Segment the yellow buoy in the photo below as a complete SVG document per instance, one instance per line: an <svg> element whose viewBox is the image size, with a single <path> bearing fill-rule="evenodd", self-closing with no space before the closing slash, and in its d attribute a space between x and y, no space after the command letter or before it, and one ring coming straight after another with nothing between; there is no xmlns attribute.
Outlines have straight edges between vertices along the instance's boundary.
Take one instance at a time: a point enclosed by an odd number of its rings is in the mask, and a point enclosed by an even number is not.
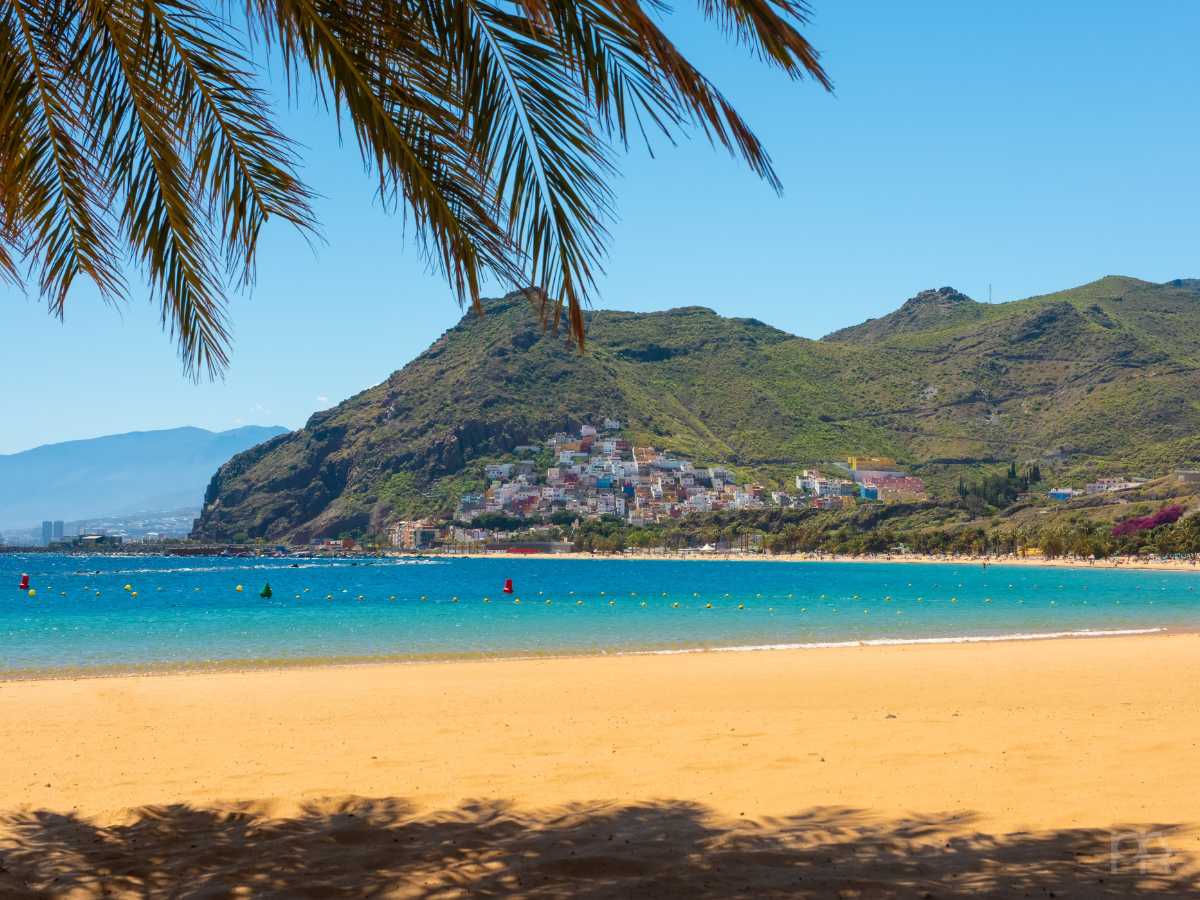
<svg viewBox="0 0 1200 900"><path fill-rule="evenodd" d="M584 601L580 599L576 601L576 606L580 606L584 605Z"/></svg>
<svg viewBox="0 0 1200 900"><path fill-rule="evenodd" d="M135 598L138 596L138 592L136 591L132 591L131 594L131 598Z"/></svg>
<svg viewBox="0 0 1200 900"><path fill-rule="evenodd" d="M745 608L744 603L739 603L737 608L740 610L744 610Z"/></svg>
<svg viewBox="0 0 1200 900"><path fill-rule="evenodd" d="M672 603L672 608L679 608L681 604L677 601L676 601Z"/></svg>
<svg viewBox="0 0 1200 900"><path fill-rule="evenodd" d="M647 602L645 601L641 601L640 606L644 608L647 606Z"/></svg>
<svg viewBox="0 0 1200 900"><path fill-rule="evenodd" d="M127 583L122 588L126 591L130 591L133 589L132 588L131 584Z"/></svg>
<svg viewBox="0 0 1200 900"><path fill-rule="evenodd" d="M520 598L514 598L513 603L517 605L519 605L521 601L520 602Z"/></svg>
<svg viewBox="0 0 1200 900"><path fill-rule="evenodd" d="M713 607L712 602L707 602L705 608L708 609L712 609Z"/></svg>
<svg viewBox="0 0 1200 900"><path fill-rule="evenodd" d="M36 589L30 589L28 591L28 595L31 599L32 598L36 597L37 593Z"/></svg>
<svg viewBox="0 0 1200 900"><path fill-rule="evenodd" d="M546 605L552 605L552 599L548 598L544 601Z"/></svg>
<svg viewBox="0 0 1200 900"><path fill-rule="evenodd" d="M238 584L235 589L236 592L243 592L244 588L241 584Z"/></svg>
<svg viewBox="0 0 1200 900"><path fill-rule="evenodd" d="M611 598L608 602L610 606L614 606L615 604L615 600L611 600Z"/></svg>

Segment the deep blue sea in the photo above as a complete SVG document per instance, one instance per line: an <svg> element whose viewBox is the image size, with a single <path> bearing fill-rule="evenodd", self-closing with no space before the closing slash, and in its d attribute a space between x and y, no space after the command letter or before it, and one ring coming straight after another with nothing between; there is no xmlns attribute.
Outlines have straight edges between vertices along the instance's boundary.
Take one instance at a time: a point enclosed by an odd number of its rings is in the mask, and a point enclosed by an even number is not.
<svg viewBox="0 0 1200 900"><path fill-rule="evenodd" d="M175 668L202 665L290 661L550 655L985 638L1154 630L1200 630L1200 573L962 565L586 560L268 560L264 559L0 555L0 670ZM34 597L17 589L21 573L30 574ZM516 582L512 597L500 592L506 577ZM268 580L274 597L259 597Z"/></svg>

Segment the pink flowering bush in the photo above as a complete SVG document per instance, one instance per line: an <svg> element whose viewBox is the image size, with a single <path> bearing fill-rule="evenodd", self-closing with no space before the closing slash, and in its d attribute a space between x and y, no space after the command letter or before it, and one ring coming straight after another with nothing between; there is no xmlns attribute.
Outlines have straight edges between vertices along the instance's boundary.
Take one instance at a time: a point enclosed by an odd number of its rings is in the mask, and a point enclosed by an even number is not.
<svg viewBox="0 0 1200 900"><path fill-rule="evenodd" d="M1114 525L1112 531L1112 537L1117 538L1132 535L1168 524L1176 522L1183 514L1185 510L1182 505L1172 505L1163 508L1150 515L1127 519Z"/></svg>

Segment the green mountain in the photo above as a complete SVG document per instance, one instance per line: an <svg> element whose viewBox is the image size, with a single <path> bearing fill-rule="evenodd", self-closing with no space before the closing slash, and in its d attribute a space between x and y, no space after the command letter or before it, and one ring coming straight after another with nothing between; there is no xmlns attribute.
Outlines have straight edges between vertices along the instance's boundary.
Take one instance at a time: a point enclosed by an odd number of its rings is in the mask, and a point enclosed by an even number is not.
<svg viewBox="0 0 1200 900"><path fill-rule="evenodd" d="M815 341L796 337L755 320L724 318L697 306L646 314L601 310L590 313L588 350L580 354L560 335L542 330L535 311L520 293L486 303L486 315L469 314L421 355L383 382L312 418L304 428L239 454L216 472L194 535L209 539L298 540L379 529L398 517L450 509L460 493L480 487L480 463L604 415L620 419L634 442L644 442L782 482L801 465L863 452L894 455L941 487L965 467L984 467L1013 458L1044 461L1066 480L1108 471L1152 475L1200 455L1200 283L1185 279L1160 285L1122 277L1108 277L1069 291L1002 304L980 304L949 288L921 293L894 313Z"/></svg>

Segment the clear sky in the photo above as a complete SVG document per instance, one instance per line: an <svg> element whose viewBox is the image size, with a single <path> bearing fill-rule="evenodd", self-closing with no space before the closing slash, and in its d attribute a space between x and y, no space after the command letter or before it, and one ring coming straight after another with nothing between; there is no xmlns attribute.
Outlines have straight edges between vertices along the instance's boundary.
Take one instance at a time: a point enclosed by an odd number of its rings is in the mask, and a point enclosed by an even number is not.
<svg viewBox="0 0 1200 900"><path fill-rule="evenodd" d="M1157 281L1200 274L1200 55L1200 5L1193 0L1077 0L964 3L959 0L813 0L815 19L808 31L837 87L835 95L770 74L686 14L670 21L671 32L737 104L767 143L786 186L782 199L702 140L660 148L655 160L636 150L623 160L610 259L597 306L644 311L697 303L811 337L889 311L921 289L949 284L978 299L1014 300L1119 273ZM81 288L69 299L65 324L50 319L38 300L0 287L5 389L0 397L0 453L75 437L188 424L217 429L252 423L298 427L313 413L379 381L417 354L461 316L446 286L427 272L396 221L379 212L353 147L340 147L330 122L308 108L284 110L285 127L307 144L305 177L322 196L318 209L327 243L314 252L284 225L269 226L262 244L258 285L251 296L232 298L235 353L226 379L197 385L186 380L154 309L141 298L115 311Z"/></svg>

